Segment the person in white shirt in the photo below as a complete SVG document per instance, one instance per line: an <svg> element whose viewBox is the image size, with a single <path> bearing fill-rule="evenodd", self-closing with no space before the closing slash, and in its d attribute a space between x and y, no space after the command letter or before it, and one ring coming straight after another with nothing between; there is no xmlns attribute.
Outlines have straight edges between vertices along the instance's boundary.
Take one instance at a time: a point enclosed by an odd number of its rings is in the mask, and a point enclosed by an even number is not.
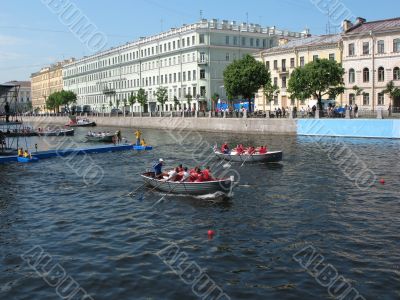
<svg viewBox="0 0 400 300"><path fill-rule="evenodd" d="M184 171L182 175L182 180L181 178L180 182L184 182L188 180L190 176L190 174L188 172L188 168L186 167L185 166Z"/></svg>

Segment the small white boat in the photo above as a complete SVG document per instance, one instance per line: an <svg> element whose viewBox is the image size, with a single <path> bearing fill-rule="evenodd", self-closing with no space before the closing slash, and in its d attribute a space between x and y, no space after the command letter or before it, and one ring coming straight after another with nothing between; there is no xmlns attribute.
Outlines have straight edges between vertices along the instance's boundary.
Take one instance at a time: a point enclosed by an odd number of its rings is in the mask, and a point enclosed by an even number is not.
<svg viewBox="0 0 400 300"><path fill-rule="evenodd" d="M229 195L234 184L234 178L220 179L212 181L198 182L190 182L168 181L158 179L154 178L154 172L149 172L141 175L145 182L149 185L161 191L173 194L201 195L212 194L218 192L222 192Z"/></svg>
<svg viewBox="0 0 400 300"><path fill-rule="evenodd" d="M257 162L261 162L272 163L281 161L283 157L283 152L281 151L268 151L267 153L263 154L256 153L254 154L250 154L242 153L244 154L239 154L236 152L232 151L228 154L222 153L222 152L218 150L214 150L215 155L219 158L222 159L229 161L236 162L250 162L248 163Z"/></svg>

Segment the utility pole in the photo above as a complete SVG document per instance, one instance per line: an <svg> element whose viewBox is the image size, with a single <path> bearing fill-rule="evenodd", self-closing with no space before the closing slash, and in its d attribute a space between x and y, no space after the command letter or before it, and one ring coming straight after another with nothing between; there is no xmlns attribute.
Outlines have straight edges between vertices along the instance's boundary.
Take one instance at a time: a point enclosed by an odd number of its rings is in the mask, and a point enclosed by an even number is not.
<svg viewBox="0 0 400 300"><path fill-rule="evenodd" d="M203 18L203 10L200 10L200 20L204 19Z"/></svg>

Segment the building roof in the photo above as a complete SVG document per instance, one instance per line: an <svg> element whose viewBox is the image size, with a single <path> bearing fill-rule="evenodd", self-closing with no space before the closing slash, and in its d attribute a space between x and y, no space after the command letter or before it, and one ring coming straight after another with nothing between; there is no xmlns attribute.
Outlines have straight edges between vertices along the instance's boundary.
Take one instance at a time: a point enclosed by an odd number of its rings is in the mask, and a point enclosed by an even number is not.
<svg viewBox="0 0 400 300"><path fill-rule="evenodd" d="M338 34L334 34L330 35L312 36L306 38L296 39L292 40L285 44L268 49L263 51L263 53L267 53L274 52L282 50L287 50L295 48L308 47L324 45L329 44L334 44L340 42L341 38L342 37Z"/></svg>
<svg viewBox="0 0 400 300"><path fill-rule="evenodd" d="M20 85L18 86L23 87L30 88L31 86L31 82L29 81L20 81L12 80L14 81L10 81L3 84L9 86L13 86Z"/></svg>
<svg viewBox="0 0 400 300"><path fill-rule="evenodd" d="M356 24L348 30L347 29L346 33L357 33L382 31L393 29L400 29L400 18L393 18L391 19L387 19L368 22L367 22Z"/></svg>

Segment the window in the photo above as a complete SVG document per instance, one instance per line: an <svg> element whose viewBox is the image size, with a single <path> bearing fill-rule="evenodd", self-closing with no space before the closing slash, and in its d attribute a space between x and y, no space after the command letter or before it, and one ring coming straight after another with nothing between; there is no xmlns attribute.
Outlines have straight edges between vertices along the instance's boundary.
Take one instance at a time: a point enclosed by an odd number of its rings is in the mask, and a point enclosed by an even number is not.
<svg viewBox="0 0 400 300"><path fill-rule="evenodd" d="M200 72L200 79L205 79L206 78L205 74L205 70L203 69L201 69Z"/></svg>
<svg viewBox="0 0 400 300"><path fill-rule="evenodd" d="M393 42L393 52L397 53L400 52L400 39L394 39Z"/></svg>
<svg viewBox="0 0 400 300"><path fill-rule="evenodd" d="M286 71L286 59L282 59L281 63L282 71Z"/></svg>
<svg viewBox="0 0 400 300"><path fill-rule="evenodd" d="M334 61L335 61L335 54L334 53L330 53L329 56L329 60Z"/></svg>
<svg viewBox="0 0 400 300"><path fill-rule="evenodd" d="M256 39L256 47L259 48L260 46L260 40L258 39Z"/></svg>
<svg viewBox="0 0 400 300"><path fill-rule="evenodd" d="M270 62L268 61L266 61L266 69L269 70L270 68Z"/></svg>
<svg viewBox="0 0 400 300"><path fill-rule="evenodd" d="M196 70L193 70L192 72L194 82L196 79L197 81L196 74Z"/></svg>
<svg viewBox="0 0 400 300"><path fill-rule="evenodd" d="M274 86L278 86L278 78L276 77L274 77Z"/></svg>
<svg viewBox="0 0 400 300"><path fill-rule="evenodd" d="M355 81L355 73L354 69L350 69L349 72L349 76L348 74L349 78L349 83L354 83Z"/></svg>
<svg viewBox="0 0 400 300"><path fill-rule="evenodd" d="M385 52L384 47L384 42L383 40L379 40L377 43L377 51L379 54L383 54Z"/></svg>
<svg viewBox="0 0 400 300"><path fill-rule="evenodd" d="M190 37L187 37L187 45L189 48L190 44Z"/></svg>
<svg viewBox="0 0 400 300"><path fill-rule="evenodd" d="M354 95L353 93L349 95L349 105L354 105L355 103L355 93Z"/></svg>
<svg viewBox="0 0 400 300"><path fill-rule="evenodd" d="M263 48L266 48L267 47L267 43L266 39L263 39Z"/></svg>
<svg viewBox="0 0 400 300"><path fill-rule="evenodd" d="M233 39L233 44L236 45L238 44L238 38L235 36Z"/></svg>
<svg viewBox="0 0 400 300"><path fill-rule="evenodd" d="M175 72L173 76L174 80L174 84L176 82L177 78L176 74Z"/></svg>
<svg viewBox="0 0 400 300"><path fill-rule="evenodd" d="M229 61L230 59L230 54L228 53L226 53L226 61Z"/></svg>
<svg viewBox="0 0 400 300"><path fill-rule="evenodd" d="M286 76L282 76L282 88L286 88L287 84L287 81Z"/></svg>
<svg viewBox="0 0 400 300"><path fill-rule="evenodd" d="M303 55L301 58L300 56L300 66L303 67L305 63Z"/></svg>
<svg viewBox="0 0 400 300"><path fill-rule="evenodd" d="M369 48L369 42L363 42L363 55L367 55L370 54L369 50L370 46Z"/></svg>
<svg viewBox="0 0 400 300"><path fill-rule="evenodd" d="M246 45L246 37L242 37L241 41L241 45L244 46Z"/></svg>
<svg viewBox="0 0 400 300"><path fill-rule="evenodd" d="M250 38L250 46L253 47L254 45L254 38Z"/></svg>
<svg viewBox="0 0 400 300"><path fill-rule="evenodd" d="M204 34L200 34L199 37L199 42L200 44L204 44L205 42L205 38Z"/></svg>
<svg viewBox="0 0 400 300"><path fill-rule="evenodd" d="M384 93L378 93L378 105L384 105Z"/></svg>
<svg viewBox="0 0 400 300"><path fill-rule="evenodd" d="M316 62L314 61L318 60L318 55L313 55L313 61Z"/></svg>
<svg viewBox="0 0 400 300"><path fill-rule="evenodd" d="M191 81L191 71L189 71L187 72L188 76L188 81Z"/></svg>
<svg viewBox="0 0 400 300"><path fill-rule="evenodd" d="M185 39L183 37L182 42L182 47L185 47Z"/></svg>
<svg viewBox="0 0 400 300"><path fill-rule="evenodd" d="M378 70L378 81L382 82L383 80L384 82L384 72L385 72L383 67L379 67Z"/></svg>
<svg viewBox="0 0 400 300"><path fill-rule="evenodd" d="M192 45L195 45L195 36L192 36Z"/></svg>
<svg viewBox="0 0 400 300"><path fill-rule="evenodd" d="M206 87L205 86L201 86L200 89L200 95L201 97L205 97L206 95Z"/></svg>
<svg viewBox="0 0 400 300"><path fill-rule="evenodd" d="M364 93L363 96L363 105L369 105L369 93Z"/></svg>
<svg viewBox="0 0 400 300"><path fill-rule="evenodd" d="M291 58L290 61L290 68L295 68L295 58Z"/></svg>
<svg viewBox="0 0 400 300"><path fill-rule="evenodd" d="M350 56L354 56L355 54L355 47L354 43L350 43L348 46L348 55Z"/></svg>
<svg viewBox="0 0 400 300"><path fill-rule="evenodd" d="M205 52L200 52L200 62L204 63L205 61Z"/></svg>
<svg viewBox="0 0 400 300"><path fill-rule="evenodd" d="M186 72L183 72L182 74L183 80L184 83L186 80Z"/></svg>
<svg viewBox="0 0 400 300"><path fill-rule="evenodd" d="M364 68L363 71L363 82L369 82L369 70L368 68Z"/></svg>
<svg viewBox="0 0 400 300"><path fill-rule="evenodd" d="M276 60L274 60L274 70L277 70L278 68L278 61Z"/></svg>
<svg viewBox="0 0 400 300"><path fill-rule="evenodd" d="M225 36L225 44L228 45L230 44L230 37L229 36Z"/></svg>
<svg viewBox="0 0 400 300"><path fill-rule="evenodd" d="M400 71L399 67L395 67L393 70L393 80L400 80Z"/></svg>

